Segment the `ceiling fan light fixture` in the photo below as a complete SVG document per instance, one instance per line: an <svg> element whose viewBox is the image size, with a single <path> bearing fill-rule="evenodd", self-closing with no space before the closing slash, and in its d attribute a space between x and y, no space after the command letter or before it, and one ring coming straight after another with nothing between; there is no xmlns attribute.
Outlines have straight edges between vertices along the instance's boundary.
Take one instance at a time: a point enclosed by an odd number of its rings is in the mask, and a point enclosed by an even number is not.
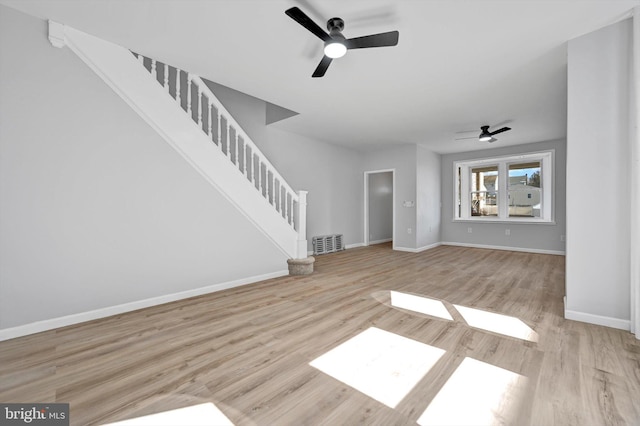
<svg viewBox="0 0 640 426"><path fill-rule="evenodd" d="M334 59L339 58L345 55L347 50L345 44L341 42L336 40L331 41L326 43L324 49L324 54L328 57Z"/></svg>

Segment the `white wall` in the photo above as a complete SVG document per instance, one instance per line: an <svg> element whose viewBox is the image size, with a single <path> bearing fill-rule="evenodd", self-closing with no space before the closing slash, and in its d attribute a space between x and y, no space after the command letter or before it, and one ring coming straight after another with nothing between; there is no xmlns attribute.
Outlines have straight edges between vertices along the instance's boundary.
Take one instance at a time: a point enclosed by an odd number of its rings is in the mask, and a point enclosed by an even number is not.
<svg viewBox="0 0 640 426"><path fill-rule="evenodd" d="M381 172L368 174L368 183L367 187L368 193L368 206L365 206L368 210L369 243L393 239L393 172Z"/></svg>
<svg viewBox="0 0 640 426"><path fill-rule="evenodd" d="M441 214L441 159L440 155L433 152L422 146L418 145L416 153L416 182L417 195L416 206L416 245L417 249L429 247L440 242Z"/></svg>
<svg viewBox="0 0 640 426"><path fill-rule="evenodd" d="M286 259L274 246L205 181L97 76L69 50L53 48L47 40L47 24L43 21L0 6L0 222L0 331L32 323L202 288L286 270Z"/></svg>
<svg viewBox="0 0 640 426"><path fill-rule="evenodd" d="M631 21L627 20L570 41L568 47L568 130L567 173L567 251L566 282L567 292L566 317L629 329L630 232L629 199L630 112L631 74Z"/></svg>
<svg viewBox="0 0 640 426"><path fill-rule="evenodd" d="M566 142L562 140L528 144L461 153L442 155L442 241L451 243L498 247L557 253L564 253L566 247L561 237L566 235L565 218L565 186ZM511 155L521 153L536 152L551 149L555 150L554 167L554 224L498 223L486 223L453 221L454 215L454 161L487 158L494 156ZM510 236L505 235L505 229L510 229ZM467 232L468 227L472 227L472 233Z"/></svg>

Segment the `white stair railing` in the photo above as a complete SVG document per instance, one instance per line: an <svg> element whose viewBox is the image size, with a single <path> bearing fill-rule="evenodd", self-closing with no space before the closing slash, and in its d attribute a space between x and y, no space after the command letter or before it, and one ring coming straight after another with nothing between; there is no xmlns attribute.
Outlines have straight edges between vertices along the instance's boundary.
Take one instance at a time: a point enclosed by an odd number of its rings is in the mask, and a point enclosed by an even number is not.
<svg viewBox="0 0 640 426"><path fill-rule="evenodd" d="M75 54L144 120L197 172L234 206L283 253L291 258L300 259L307 257L306 227L306 190L295 193L200 78L169 65L135 54L123 47L59 23L49 20L49 40L55 48L67 47Z"/></svg>
<svg viewBox="0 0 640 426"><path fill-rule="evenodd" d="M175 101L178 105L220 150L247 180L254 186L257 191L283 218L295 230L299 233L299 241L305 241L304 250L300 247L300 251L306 251L306 191L294 191L227 110L200 77L167 64L163 64L137 53L133 53L144 67Z"/></svg>

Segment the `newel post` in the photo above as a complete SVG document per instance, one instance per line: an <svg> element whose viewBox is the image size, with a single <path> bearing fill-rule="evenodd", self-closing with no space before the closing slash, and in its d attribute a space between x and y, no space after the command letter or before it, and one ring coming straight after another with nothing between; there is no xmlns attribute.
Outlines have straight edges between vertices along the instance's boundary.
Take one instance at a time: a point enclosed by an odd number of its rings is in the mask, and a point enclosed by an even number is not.
<svg viewBox="0 0 640 426"><path fill-rule="evenodd" d="M308 275L313 273L315 258L311 256L307 256L306 223L307 191L301 191L297 191L298 198L297 207L297 215L298 221L297 232L298 234L296 258L287 260L290 275Z"/></svg>
<svg viewBox="0 0 640 426"><path fill-rule="evenodd" d="M298 196L297 212L298 222L298 226L297 259L303 259L307 257L307 250L306 227L307 211L306 213L307 205L307 197L308 191L300 190L296 192Z"/></svg>

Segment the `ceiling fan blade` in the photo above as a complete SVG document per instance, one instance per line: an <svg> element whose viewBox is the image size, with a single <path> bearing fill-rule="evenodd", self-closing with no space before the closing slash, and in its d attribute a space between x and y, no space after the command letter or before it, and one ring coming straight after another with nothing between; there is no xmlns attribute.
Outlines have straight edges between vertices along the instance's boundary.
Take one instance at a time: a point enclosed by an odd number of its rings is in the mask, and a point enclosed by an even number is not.
<svg viewBox="0 0 640 426"><path fill-rule="evenodd" d="M331 40L331 37L327 33L302 11L297 7L293 7L285 11L286 16L287 15L304 27L319 38L325 42Z"/></svg>
<svg viewBox="0 0 640 426"><path fill-rule="evenodd" d="M329 57L325 55L322 59L312 75L312 77L320 77L324 76L328 68L332 61L332 58Z"/></svg>
<svg viewBox="0 0 640 426"><path fill-rule="evenodd" d="M507 131L512 129L508 127L505 127L489 133L491 136Z"/></svg>
<svg viewBox="0 0 640 426"><path fill-rule="evenodd" d="M394 46L398 44L399 35L399 31L392 31L390 32L382 33L371 35L353 38L346 40L345 44L348 49L370 48L377 47Z"/></svg>
<svg viewBox="0 0 640 426"><path fill-rule="evenodd" d="M474 139L478 140L478 135L477 131L464 131L460 132L456 132L453 136L453 140L455 141L466 140Z"/></svg>
<svg viewBox="0 0 640 426"><path fill-rule="evenodd" d="M390 6L373 7L368 10L359 13L355 16L349 16L348 20L350 29L358 26L359 25L369 25L377 23L384 23L388 24L396 20L396 5L388 5Z"/></svg>

